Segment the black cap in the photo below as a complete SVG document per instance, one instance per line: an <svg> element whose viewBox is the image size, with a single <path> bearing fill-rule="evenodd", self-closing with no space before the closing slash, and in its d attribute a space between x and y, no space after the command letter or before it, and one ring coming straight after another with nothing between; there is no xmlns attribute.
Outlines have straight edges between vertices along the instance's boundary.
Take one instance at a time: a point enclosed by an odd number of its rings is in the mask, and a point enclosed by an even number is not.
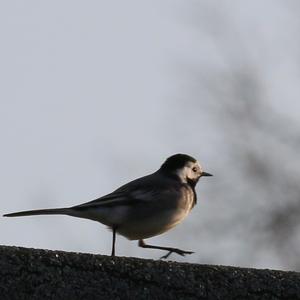
<svg viewBox="0 0 300 300"><path fill-rule="evenodd" d="M174 171L183 168L186 164L187 162L191 162L195 163L197 160L194 158L186 154L176 154L172 156L171 156L168 158L166 160L162 165L160 169L160 170L165 171Z"/></svg>

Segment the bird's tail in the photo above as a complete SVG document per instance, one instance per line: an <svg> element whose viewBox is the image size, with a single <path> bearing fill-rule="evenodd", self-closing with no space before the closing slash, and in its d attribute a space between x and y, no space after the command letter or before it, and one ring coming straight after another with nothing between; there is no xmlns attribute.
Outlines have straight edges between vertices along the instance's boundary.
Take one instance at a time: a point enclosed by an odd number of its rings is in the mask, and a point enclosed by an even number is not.
<svg viewBox="0 0 300 300"><path fill-rule="evenodd" d="M64 215L69 215L71 212L69 208L56 208L52 209L47 209L31 210L18 212L6 214L2 215L5 217L17 217L23 216L42 215L57 215L55 214Z"/></svg>

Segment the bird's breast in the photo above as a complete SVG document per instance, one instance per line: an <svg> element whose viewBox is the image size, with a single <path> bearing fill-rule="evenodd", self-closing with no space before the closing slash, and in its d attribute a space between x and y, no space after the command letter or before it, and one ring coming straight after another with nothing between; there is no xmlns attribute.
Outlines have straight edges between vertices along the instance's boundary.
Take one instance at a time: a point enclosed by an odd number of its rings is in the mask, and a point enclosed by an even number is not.
<svg viewBox="0 0 300 300"><path fill-rule="evenodd" d="M194 205L194 193L192 189L188 187L183 187L178 194L177 192L177 197L165 198L163 197L157 201L155 206L155 201L152 202L154 206L150 207L144 206L144 211L140 207L140 217L132 218L127 222L119 227L118 232L130 239L145 239L165 232L174 227L187 217Z"/></svg>

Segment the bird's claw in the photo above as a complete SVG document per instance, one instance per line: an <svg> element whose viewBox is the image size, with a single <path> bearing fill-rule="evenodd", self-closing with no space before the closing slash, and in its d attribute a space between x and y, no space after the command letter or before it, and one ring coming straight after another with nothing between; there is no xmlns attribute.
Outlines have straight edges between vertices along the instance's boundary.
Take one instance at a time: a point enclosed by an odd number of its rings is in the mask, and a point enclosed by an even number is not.
<svg viewBox="0 0 300 300"><path fill-rule="evenodd" d="M159 258L162 259L166 259L173 253L175 253L179 255L184 256L187 254L191 254L195 253L191 251L186 251L178 249L175 249L171 250L166 254Z"/></svg>

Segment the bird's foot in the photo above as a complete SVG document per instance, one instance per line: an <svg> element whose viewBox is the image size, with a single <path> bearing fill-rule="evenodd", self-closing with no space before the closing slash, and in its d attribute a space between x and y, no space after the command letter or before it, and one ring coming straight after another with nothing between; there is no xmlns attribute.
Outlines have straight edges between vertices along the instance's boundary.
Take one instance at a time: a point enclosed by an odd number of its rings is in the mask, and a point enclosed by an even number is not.
<svg viewBox="0 0 300 300"><path fill-rule="evenodd" d="M175 253L179 255L184 256L187 254L191 254L195 253L191 251L186 251L179 249L175 248L171 250L166 254L164 255L159 259L166 259L173 253Z"/></svg>

